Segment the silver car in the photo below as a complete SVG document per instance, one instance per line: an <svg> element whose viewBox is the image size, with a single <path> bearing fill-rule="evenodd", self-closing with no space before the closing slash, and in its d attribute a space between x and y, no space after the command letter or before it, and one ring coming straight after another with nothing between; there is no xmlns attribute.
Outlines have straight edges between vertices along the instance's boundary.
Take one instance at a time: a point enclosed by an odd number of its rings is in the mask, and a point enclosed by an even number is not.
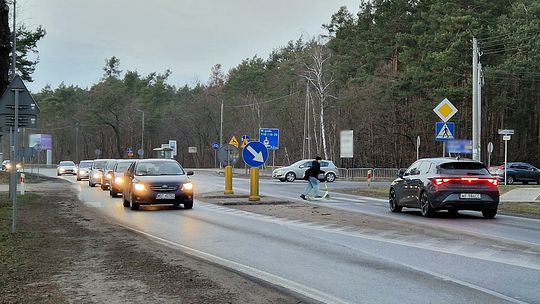
<svg viewBox="0 0 540 304"><path fill-rule="evenodd" d="M278 168L274 170L273 169L272 178L277 179L283 182L292 182L297 179L304 179L305 171L311 167L313 159L305 159L296 162L290 166ZM321 170L325 172L324 177L319 179L324 180L329 182L333 182L338 176L338 169L332 161L328 160L321 160Z"/></svg>
<svg viewBox="0 0 540 304"><path fill-rule="evenodd" d="M58 166L57 169L57 176L60 176L66 174L76 175L77 173L77 168L76 164L72 161L61 161Z"/></svg>
<svg viewBox="0 0 540 304"><path fill-rule="evenodd" d="M93 162L93 160L84 160L79 163L78 168L77 177L77 181L81 181L83 179L88 179L90 174L91 169Z"/></svg>
<svg viewBox="0 0 540 304"><path fill-rule="evenodd" d="M111 159L97 159L93 161L93 162L88 181L89 181L89 185L90 187L94 187L98 184L102 184L102 178L105 171L106 166L109 161L114 161Z"/></svg>

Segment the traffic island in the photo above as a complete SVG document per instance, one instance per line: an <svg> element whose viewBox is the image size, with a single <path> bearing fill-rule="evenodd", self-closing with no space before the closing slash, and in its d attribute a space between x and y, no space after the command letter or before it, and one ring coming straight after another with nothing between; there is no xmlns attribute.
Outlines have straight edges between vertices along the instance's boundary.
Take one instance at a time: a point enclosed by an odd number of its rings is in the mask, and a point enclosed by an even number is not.
<svg viewBox="0 0 540 304"><path fill-rule="evenodd" d="M265 196L260 196L260 201L249 201L250 194L239 194L225 195L221 192L214 192L205 194L197 198L205 202L214 204L227 206L248 205L275 205L292 204L292 201L285 200L273 197Z"/></svg>

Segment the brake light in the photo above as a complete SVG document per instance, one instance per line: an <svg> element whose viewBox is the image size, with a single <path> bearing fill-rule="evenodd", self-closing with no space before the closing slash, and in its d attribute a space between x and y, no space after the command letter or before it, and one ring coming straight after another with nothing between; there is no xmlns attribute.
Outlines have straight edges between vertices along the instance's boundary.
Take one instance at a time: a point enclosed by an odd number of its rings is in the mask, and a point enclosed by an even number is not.
<svg viewBox="0 0 540 304"><path fill-rule="evenodd" d="M447 184L451 184L474 185L479 185L487 183L488 185L493 186L498 186L498 180L495 178L484 178L470 177L452 178L448 177L444 177L440 178L436 178L432 179L433 183L437 186L441 186Z"/></svg>

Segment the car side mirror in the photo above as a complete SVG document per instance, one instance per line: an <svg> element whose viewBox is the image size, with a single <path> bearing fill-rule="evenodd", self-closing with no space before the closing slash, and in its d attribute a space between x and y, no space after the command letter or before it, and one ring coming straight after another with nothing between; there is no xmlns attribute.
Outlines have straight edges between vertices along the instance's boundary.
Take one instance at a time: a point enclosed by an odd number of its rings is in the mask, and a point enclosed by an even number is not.
<svg viewBox="0 0 540 304"><path fill-rule="evenodd" d="M405 169L400 169L398 173L398 177L401 178L403 178L405 174L406 169L405 171Z"/></svg>
<svg viewBox="0 0 540 304"><path fill-rule="evenodd" d="M189 176L194 175L194 172L192 171L188 171L185 173Z"/></svg>

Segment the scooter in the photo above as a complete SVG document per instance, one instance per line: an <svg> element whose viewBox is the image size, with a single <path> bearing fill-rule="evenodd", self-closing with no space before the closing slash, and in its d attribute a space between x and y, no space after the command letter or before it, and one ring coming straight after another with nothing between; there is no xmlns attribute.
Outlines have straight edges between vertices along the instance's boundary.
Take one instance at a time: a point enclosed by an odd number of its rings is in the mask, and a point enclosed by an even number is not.
<svg viewBox="0 0 540 304"><path fill-rule="evenodd" d="M319 191L323 193L324 194L320 197L316 197L311 195L306 195L306 199L310 201L318 201L326 199L326 200L330 199L329 191L328 188L327 183L328 182L324 181L324 189Z"/></svg>

